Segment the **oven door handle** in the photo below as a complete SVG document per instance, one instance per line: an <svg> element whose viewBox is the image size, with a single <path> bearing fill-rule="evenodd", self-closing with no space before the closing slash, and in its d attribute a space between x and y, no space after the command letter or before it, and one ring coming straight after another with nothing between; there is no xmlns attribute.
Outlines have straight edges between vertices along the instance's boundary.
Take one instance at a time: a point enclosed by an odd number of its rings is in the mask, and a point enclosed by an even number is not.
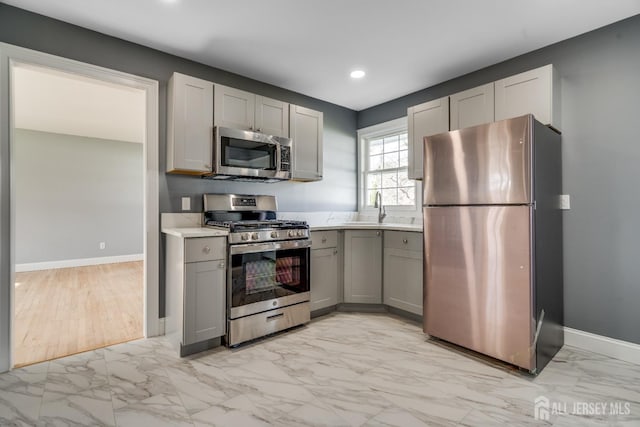
<svg viewBox="0 0 640 427"><path fill-rule="evenodd" d="M303 240L295 240L274 242L256 243L234 245L230 245L229 250L231 255L240 254L255 253L279 250L306 248L311 248L311 239L305 239Z"/></svg>

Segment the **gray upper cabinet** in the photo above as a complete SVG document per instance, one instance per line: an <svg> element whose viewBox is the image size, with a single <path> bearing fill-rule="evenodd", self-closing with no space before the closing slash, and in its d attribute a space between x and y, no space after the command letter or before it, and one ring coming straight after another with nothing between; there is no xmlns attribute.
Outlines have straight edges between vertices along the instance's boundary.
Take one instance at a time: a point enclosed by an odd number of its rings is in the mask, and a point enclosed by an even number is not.
<svg viewBox="0 0 640 427"><path fill-rule="evenodd" d="M532 113L537 120L556 129L560 130L559 77L553 65L551 64L499 80L495 82L495 121L501 120Z"/></svg>
<svg viewBox="0 0 640 427"><path fill-rule="evenodd" d="M289 104L284 102L215 83L214 118L215 126L219 126L265 133L271 135L289 137Z"/></svg>
<svg viewBox="0 0 640 427"><path fill-rule="evenodd" d="M174 73L168 83L167 163L167 172L173 172L200 175L212 172L213 111L213 83L178 73Z"/></svg>
<svg viewBox="0 0 640 427"><path fill-rule="evenodd" d="M494 82L463 91L450 96L450 130L455 130L487 123L494 122Z"/></svg>
<svg viewBox="0 0 640 427"><path fill-rule="evenodd" d="M257 131L270 135L289 137L289 104L285 102L262 96L256 96L255 109L255 127Z"/></svg>
<svg viewBox="0 0 640 427"><path fill-rule="evenodd" d="M290 105L290 136L293 140L293 159L292 180L308 181L321 180L323 173L323 113L299 106L295 105Z"/></svg>
<svg viewBox="0 0 640 427"><path fill-rule="evenodd" d="M344 238L344 302L352 303L382 304L382 232L373 230L346 230Z"/></svg>
<svg viewBox="0 0 640 427"><path fill-rule="evenodd" d="M225 86L219 84L215 84L214 119L216 127L226 127L245 130L254 130L255 122L255 99L256 95L245 91Z"/></svg>
<svg viewBox="0 0 640 427"><path fill-rule="evenodd" d="M449 96L438 99L414 106L408 108L408 137L409 141L408 160L408 175L410 179L417 179L421 180L423 176L423 137L449 131Z"/></svg>
<svg viewBox="0 0 640 427"><path fill-rule="evenodd" d="M423 137L445 132L520 116L531 113L539 121L560 131L559 78L554 66L551 64L477 87L408 108L409 155L408 162L409 179L423 179Z"/></svg>

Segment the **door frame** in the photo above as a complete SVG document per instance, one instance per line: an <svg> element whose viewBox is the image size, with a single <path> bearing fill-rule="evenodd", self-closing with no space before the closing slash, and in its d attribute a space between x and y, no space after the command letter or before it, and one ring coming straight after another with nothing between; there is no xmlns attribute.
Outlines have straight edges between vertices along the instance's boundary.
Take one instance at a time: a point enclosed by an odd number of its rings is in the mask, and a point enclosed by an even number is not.
<svg viewBox="0 0 640 427"><path fill-rule="evenodd" d="M144 241L143 245L144 257L144 318L144 337L160 335L159 300L159 137L158 129L159 117L159 85L158 81L45 53L0 42L0 373L13 368L13 330L14 308L15 254L15 223L14 178L12 167L13 151L13 118L12 104L13 96L11 84L13 67L19 64L27 64L45 67L142 90L145 92L146 111L145 138L143 150L143 158L145 163L144 178Z"/></svg>

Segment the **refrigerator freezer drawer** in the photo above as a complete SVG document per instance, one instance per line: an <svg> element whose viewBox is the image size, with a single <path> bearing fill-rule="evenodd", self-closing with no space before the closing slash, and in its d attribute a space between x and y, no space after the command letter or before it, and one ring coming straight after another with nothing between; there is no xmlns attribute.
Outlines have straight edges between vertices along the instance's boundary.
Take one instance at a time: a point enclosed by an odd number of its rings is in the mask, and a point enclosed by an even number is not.
<svg viewBox="0 0 640 427"><path fill-rule="evenodd" d="M424 205L528 204L532 203L533 186L531 177L532 167L532 147L533 115L526 115L521 117L463 129L431 136L424 138L424 194L423 201Z"/></svg>
<svg viewBox="0 0 640 427"><path fill-rule="evenodd" d="M528 206L474 206L470 207L425 207L424 212L425 264L424 285L424 331L430 335L485 354L532 371L535 367L535 350L532 346L534 331L531 261L532 248L531 237L532 208Z"/></svg>

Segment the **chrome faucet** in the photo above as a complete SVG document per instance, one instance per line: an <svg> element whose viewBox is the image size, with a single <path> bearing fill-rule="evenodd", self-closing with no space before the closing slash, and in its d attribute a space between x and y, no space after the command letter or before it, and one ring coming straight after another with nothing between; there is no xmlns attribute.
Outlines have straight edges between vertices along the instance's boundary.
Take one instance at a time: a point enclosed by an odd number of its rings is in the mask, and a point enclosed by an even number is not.
<svg viewBox="0 0 640 427"><path fill-rule="evenodd" d="M382 205L381 192L379 191L376 192L374 207L379 209L378 210L378 222L381 223L386 216L386 212L385 207Z"/></svg>

